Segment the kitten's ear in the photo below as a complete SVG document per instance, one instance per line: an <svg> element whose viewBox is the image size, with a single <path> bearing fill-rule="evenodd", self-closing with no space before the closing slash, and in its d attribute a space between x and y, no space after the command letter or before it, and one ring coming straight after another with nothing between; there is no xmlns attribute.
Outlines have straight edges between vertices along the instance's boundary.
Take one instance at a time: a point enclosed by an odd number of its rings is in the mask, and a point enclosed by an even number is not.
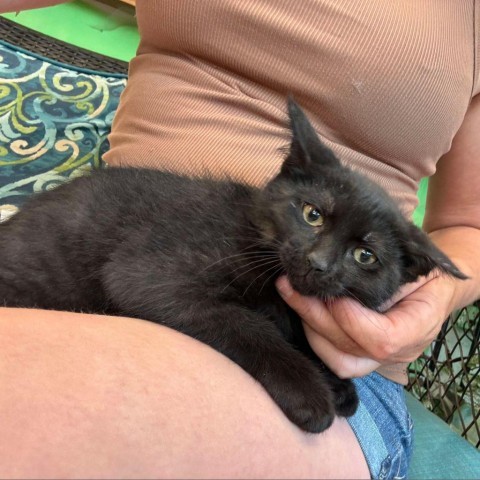
<svg viewBox="0 0 480 480"><path fill-rule="evenodd" d="M331 150L324 145L320 140L313 127L304 113L291 96L288 100L288 111L292 136L289 153L282 166L281 173L285 174L304 175L309 175L310 166L314 162L334 166L340 166L339 162Z"/></svg>
<svg viewBox="0 0 480 480"><path fill-rule="evenodd" d="M405 248L405 255L404 282L414 282L420 276L428 275L432 270L437 269L448 275L464 280L469 278L460 271L446 255L437 248L425 233L414 225L412 223L409 227L409 239L406 243Z"/></svg>

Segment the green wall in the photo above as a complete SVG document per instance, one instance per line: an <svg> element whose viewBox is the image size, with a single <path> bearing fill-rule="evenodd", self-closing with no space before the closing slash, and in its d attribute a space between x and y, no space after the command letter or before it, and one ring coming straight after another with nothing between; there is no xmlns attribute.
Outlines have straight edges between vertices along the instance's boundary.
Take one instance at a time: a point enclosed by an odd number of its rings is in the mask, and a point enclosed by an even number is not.
<svg viewBox="0 0 480 480"><path fill-rule="evenodd" d="M139 40L139 36L133 14L134 10L126 5L116 8L92 2L77 0L72 2L50 7L2 15L6 18L24 26L74 45L125 61L129 61L134 56Z"/></svg>

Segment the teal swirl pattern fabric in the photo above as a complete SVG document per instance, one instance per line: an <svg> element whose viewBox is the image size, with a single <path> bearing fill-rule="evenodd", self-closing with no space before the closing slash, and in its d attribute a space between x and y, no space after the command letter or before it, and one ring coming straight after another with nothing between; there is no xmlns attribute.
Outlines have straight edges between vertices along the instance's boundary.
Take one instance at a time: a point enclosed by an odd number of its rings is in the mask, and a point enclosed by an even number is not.
<svg viewBox="0 0 480 480"><path fill-rule="evenodd" d="M77 70L73 67L54 63L44 58L18 51L12 46L0 42L0 212L13 211L32 193L52 188L91 169L100 167L103 153L110 147L107 139L120 96L126 84L126 76L101 74Z"/></svg>

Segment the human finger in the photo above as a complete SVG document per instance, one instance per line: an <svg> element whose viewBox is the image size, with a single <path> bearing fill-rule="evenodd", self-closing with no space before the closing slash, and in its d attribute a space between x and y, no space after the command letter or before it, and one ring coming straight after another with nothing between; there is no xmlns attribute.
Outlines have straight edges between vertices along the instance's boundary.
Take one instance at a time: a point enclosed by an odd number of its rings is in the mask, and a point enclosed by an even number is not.
<svg viewBox="0 0 480 480"><path fill-rule="evenodd" d="M384 312L390 309L394 305L396 304L431 280L439 276L440 275L438 271L434 269L429 275L420 277L414 282L412 282L402 285L396 293L389 299L380 306L379 311Z"/></svg>
<svg viewBox="0 0 480 480"><path fill-rule="evenodd" d="M314 297L307 297L300 294L292 288L286 277L277 280L277 289L289 306L294 309L302 319L304 326L307 324L313 332L325 338L338 349L362 357L365 353L340 327L336 322L326 305L321 301Z"/></svg>
<svg viewBox="0 0 480 480"><path fill-rule="evenodd" d="M304 327L307 340L314 351L324 363L328 366L331 371L341 378L352 378L366 375L377 369L381 364L369 358L356 356L339 349L327 339L318 334L306 323Z"/></svg>
<svg viewBox="0 0 480 480"><path fill-rule="evenodd" d="M340 299L329 307L333 316L341 328L357 343L366 350L368 356L383 363L390 362L408 362L418 357L426 346L434 339L448 313L448 303L452 293L450 283L439 277L427 282L419 288L396 304L383 314L366 309L356 302L350 299Z"/></svg>

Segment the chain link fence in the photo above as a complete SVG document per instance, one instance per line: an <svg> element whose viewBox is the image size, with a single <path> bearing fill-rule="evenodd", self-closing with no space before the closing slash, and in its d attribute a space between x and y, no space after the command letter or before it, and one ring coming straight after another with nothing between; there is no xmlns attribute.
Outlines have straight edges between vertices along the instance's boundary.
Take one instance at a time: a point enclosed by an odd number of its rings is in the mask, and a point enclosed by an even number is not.
<svg viewBox="0 0 480 480"><path fill-rule="evenodd" d="M480 300L458 311L451 315L444 325L438 337L419 359L409 365L409 384L407 389L431 411L448 423L452 429L456 431L480 450Z"/></svg>

